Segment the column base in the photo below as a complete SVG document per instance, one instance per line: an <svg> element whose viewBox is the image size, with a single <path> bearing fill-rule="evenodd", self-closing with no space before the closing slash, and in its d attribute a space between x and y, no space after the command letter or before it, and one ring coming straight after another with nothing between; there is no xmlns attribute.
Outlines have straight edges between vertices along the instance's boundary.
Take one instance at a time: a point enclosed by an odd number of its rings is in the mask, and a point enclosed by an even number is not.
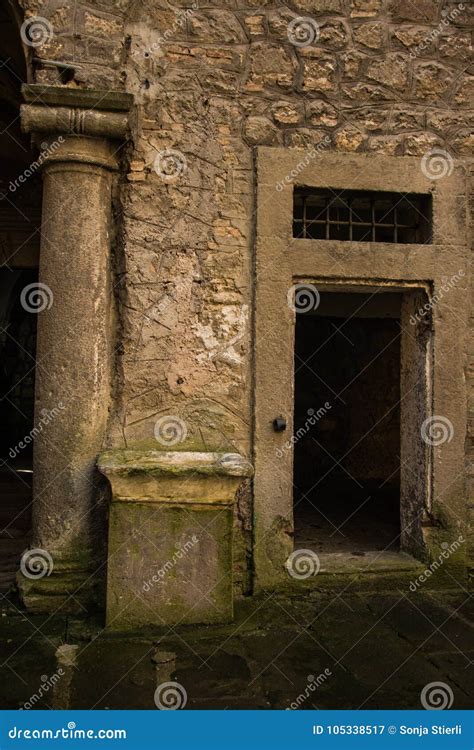
<svg viewBox="0 0 474 750"><path fill-rule="evenodd" d="M103 578L98 579L97 574L76 568L56 569L49 575L39 578L31 578L19 571L16 577L16 582L21 600L28 611L34 614L65 614L84 615L98 608L103 600L104 582Z"/></svg>

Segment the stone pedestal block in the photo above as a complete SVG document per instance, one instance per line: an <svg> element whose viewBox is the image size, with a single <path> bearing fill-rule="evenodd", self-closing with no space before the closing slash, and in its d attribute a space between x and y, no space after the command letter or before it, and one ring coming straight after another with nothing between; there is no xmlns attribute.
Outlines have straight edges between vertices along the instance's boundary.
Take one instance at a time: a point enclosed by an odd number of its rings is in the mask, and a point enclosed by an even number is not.
<svg viewBox="0 0 474 750"><path fill-rule="evenodd" d="M232 531L234 498L239 485L251 472L251 466L238 454L138 451L108 451L100 456L99 468L112 484L112 499L109 522L107 600L107 626L115 630L132 630L147 626L227 622L233 619L232 562Z"/></svg>

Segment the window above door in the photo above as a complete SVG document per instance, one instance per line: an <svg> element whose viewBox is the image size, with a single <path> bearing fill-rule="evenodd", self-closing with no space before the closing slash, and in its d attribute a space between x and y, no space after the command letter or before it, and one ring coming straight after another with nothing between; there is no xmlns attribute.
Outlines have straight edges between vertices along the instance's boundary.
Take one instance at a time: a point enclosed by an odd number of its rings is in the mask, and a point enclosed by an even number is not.
<svg viewBox="0 0 474 750"><path fill-rule="evenodd" d="M317 188L295 187L293 198L293 238L376 242L430 244L432 240L432 198L430 194L399 193L380 191L339 190L330 188Z"/></svg>

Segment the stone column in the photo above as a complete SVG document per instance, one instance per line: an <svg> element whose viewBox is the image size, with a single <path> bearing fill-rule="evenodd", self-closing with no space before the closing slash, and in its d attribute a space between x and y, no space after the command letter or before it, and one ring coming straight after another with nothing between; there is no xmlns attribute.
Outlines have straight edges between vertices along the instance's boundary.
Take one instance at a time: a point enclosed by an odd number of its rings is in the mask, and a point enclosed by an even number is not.
<svg viewBox="0 0 474 750"><path fill-rule="evenodd" d="M44 560L44 575L29 573L24 564L17 580L26 606L36 611L74 611L79 604L91 600L95 583L103 576L101 561L106 542L101 526L101 481L96 469L96 459L104 444L110 399L112 331L111 327L112 293L110 273L111 202L112 179L118 168L117 152L127 132L127 111L130 105L130 96L49 87L29 86L23 91L27 103L22 108L22 127L41 141L43 180L43 201L39 279L42 302L38 318L35 417L37 430L34 447L33 500L33 547L38 550L36 557ZM49 415L48 424L39 429L41 415Z"/></svg>

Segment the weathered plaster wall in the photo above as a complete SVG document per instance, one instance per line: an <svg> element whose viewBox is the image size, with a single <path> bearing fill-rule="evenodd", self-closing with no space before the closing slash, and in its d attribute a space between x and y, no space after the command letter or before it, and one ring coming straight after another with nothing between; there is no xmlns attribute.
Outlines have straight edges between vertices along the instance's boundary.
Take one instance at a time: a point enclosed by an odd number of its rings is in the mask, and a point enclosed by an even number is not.
<svg viewBox="0 0 474 750"><path fill-rule="evenodd" d="M254 179L252 146L259 144L301 146L317 144L327 136L332 150L421 155L436 144L456 155L467 153L469 141L465 124L469 99L467 68L469 6L457 13L458 26L450 25L429 49L412 58L409 53L439 24L442 9L455 8L455 3L307 0L287 4L268 2L208 2L195 11L190 3L148 1L132 8L126 29L131 38L125 86L134 94L141 110L127 188L124 192L123 360L124 398L120 419L128 442L151 440L157 416L177 413L188 425L188 439L210 443L226 441L247 452L250 415L249 327L251 252L253 243ZM288 40L288 24L301 13L307 15L320 25L320 38L308 47L298 47ZM156 156L166 149L177 149L177 179L167 183L156 171Z"/></svg>
<svg viewBox="0 0 474 750"><path fill-rule="evenodd" d="M466 376L468 407L468 422L466 440L466 485L467 507L468 535L468 559L474 565L474 286L471 272L471 307L470 330L470 338L468 344L468 358L466 370ZM474 228L474 195L471 191L469 212L471 237L473 236ZM473 164L470 165L471 183L474 175Z"/></svg>
<svg viewBox="0 0 474 750"><path fill-rule="evenodd" d="M122 189L123 239L119 262L123 333L120 349L122 405L114 428L114 441L120 430L128 443L155 441L153 431L157 416L184 412L189 438L202 443L226 441L248 451L250 386L249 345L251 248L253 244L254 191L253 146L260 143L301 147L322 142L337 151L372 151L401 155L421 155L437 144L456 156L467 155L472 142L469 130L471 80L467 72L473 6L440 0L297 0L285 4L268 0L212 0L203 2L154 0L131 4L125 0L101 0L77 5L59 0L23 0L27 13L47 17L54 31L50 40L35 50L37 80L58 83L58 72L43 61L57 60L74 66L74 79L67 85L124 87L135 95L139 115L130 156L129 184ZM303 15L319 24L319 38L308 46L293 45L288 37L288 24ZM156 158L165 148L178 150L177 179L169 181L156 171ZM458 15L425 50L419 48L450 10Z"/></svg>
<svg viewBox="0 0 474 750"><path fill-rule="evenodd" d="M126 84L140 105L139 124L124 203L123 376L126 385L120 418L127 442L151 440L156 417L177 414L187 425L189 439L221 448L231 444L246 454L249 449L252 392L249 321L255 201L254 146L263 144L305 147L323 142L324 149L343 152L362 151L420 157L435 145L462 159L470 149L469 108L472 79L467 75L470 10L466 3L452 24L426 49L417 48L443 19L442 11L457 7L455 3L310 0L288 3L256 2L210 2L193 11L189 3L144 3L132 10L126 30L131 39ZM310 16L320 27L319 39L305 48L293 44L288 40L288 24L299 15ZM167 184L154 168L156 155L165 149L176 149L178 179ZM183 25L177 12L190 9Z"/></svg>

